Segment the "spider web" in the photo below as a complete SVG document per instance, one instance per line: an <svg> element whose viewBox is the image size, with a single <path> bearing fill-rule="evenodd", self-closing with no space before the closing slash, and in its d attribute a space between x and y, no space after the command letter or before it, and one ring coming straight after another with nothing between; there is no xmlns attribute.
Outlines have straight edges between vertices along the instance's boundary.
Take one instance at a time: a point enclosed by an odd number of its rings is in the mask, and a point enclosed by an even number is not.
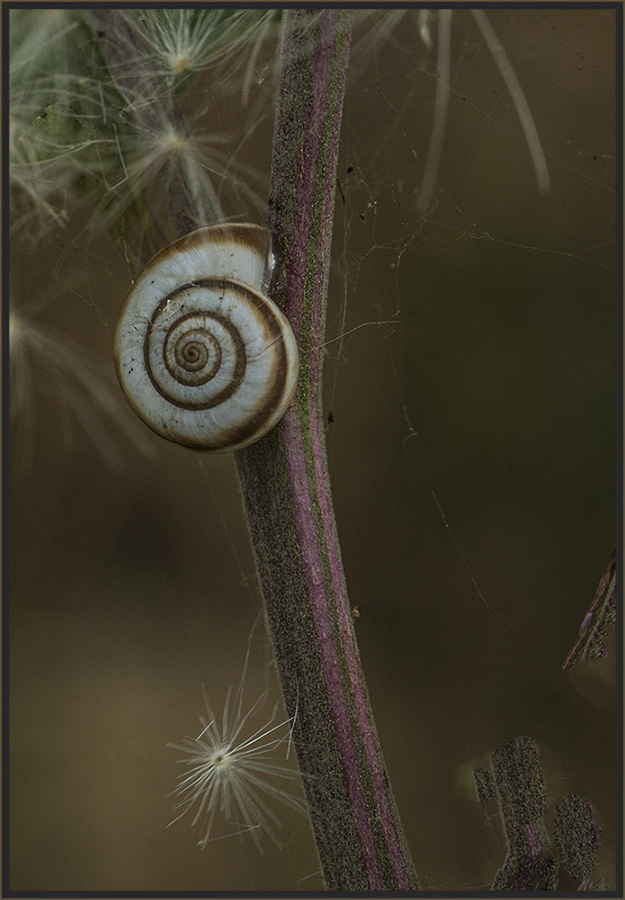
<svg viewBox="0 0 625 900"><path fill-rule="evenodd" d="M614 13L608 9L488 10L488 16L525 93L548 163L552 192L540 194L515 104L469 11L455 11L451 20L450 89L447 120L433 196L425 214L417 209L429 149L438 77L436 14L382 10L357 24L343 121L326 344L325 391L330 472L351 603L359 609L356 631L390 776L423 885L438 890L486 889L505 858L500 821L480 809L463 776L508 741L526 733L537 741L554 804L571 791L589 799L604 830L597 875L613 880L613 712L610 699L614 655L560 672L614 545L614 208L615 202ZM14 522L17 667L28 674L18 692L17 766L35 762L42 787L23 803L17 828L51 855L48 870L89 880L89 857L110 861L111 870L96 872L104 889L126 875L191 890L320 889L312 838L305 823L284 816L283 851L270 846L262 859L235 840L214 843L208 861L186 829L169 830L171 777L164 749L192 715L202 679L216 700L241 679L241 649L257 615L253 566L232 465L225 457L198 459L141 434L157 450L147 463L131 441L115 439L128 468L113 478L100 457L105 443L97 437L70 451L58 437L30 460L30 484L21 476ZM112 330L121 297L135 271L108 240L98 240L81 220L73 224L83 243L56 237L21 285L34 294L41 270L56 274L49 322L109 360ZM246 74L247 106L199 79L184 103L210 112L219 135L230 137L238 171L254 171L253 191L225 186L220 197L229 216L260 221L271 161L274 46ZM28 750L33 709L47 736L45 755ZM58 415L40 388L41 434L53 434ZM83 775L62 799L52 793L69 766ZM86 279L62 298L62 284L89 258ZM85 821L77 870L73 825ZM72 380L83 384L76 354L66 357ZM46 853L31 853L25 838L25 872ZM115 735L102 723L119 722Z"/></svg>
<svg viewBox="0 0 625 900"><path fill-rule="evenodd" d="M412 718L401 713L424 704L435 719L459 701L467 710L467 719L449 723L447 775L439 773L421 798L428 825L415 824L413 845L433 842L431 862L416 863L426 883L439 889L480 888L488 870L485 836L468 839L474 811L449 831L452 784L464 763L452 748L485 743L484 731L517 736L521 698L520 722L540 742L558 745L559 763L549 773L566 794L580 749L596 745L582 728L563 750L535 708L557 709L567 685L533 694L531 686L551 678L553 647L570 647L613 546L615 259L614 227L615 179L612 13L598 10L492 10L487 13L524 91L545 152L552 188L540 193L517 111L491 54L468 11L455 12L452 22L450 100L435 191L425 216L416 212L432 127L437 76L435 17L430 20L432 50L422 44L417 13L404 17L384 47L371 50L363 72L356 42L354 77L345 102L326 365L327 433L338 522L351 597L360 607L357 631L369 680L372 666L378 673L379 705L373 704L406 827L420 801L412 779L401 786L407 753L424 753L416 768L436 768ZM589 779L588 799L609 804L610 784L599 787L602 754L595 753L595 779ZM610 845L598 851L602 874L611 880ZM498 847L492 844L491 870L501 864Z"/></svg>

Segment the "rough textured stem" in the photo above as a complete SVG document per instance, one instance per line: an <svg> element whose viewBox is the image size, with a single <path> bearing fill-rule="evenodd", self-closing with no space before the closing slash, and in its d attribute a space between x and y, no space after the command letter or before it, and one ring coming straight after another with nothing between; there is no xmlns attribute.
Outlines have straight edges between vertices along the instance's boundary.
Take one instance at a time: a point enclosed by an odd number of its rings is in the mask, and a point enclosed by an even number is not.
<svg viewBox="0 0 625 900"><path fill-rule="evenodd" d="M326 301L339 133L351 28L351 12L338 10L285 12L281 80L275 134L269 217L280 262L272 294L289 316L300 348L301 374L295 402L281 424L262 440L236 455L277 663L288 713L294 717L294 739L326 885L331 890L418 890L418 880L404 838L382 756L359 659L337 537L327 469L321 387Z"/></svg>
<svg viewBox="0 0 625 900"><path fill-rule="evenodd" d="M321 390L326 301L339 133L353 14L345 10L285 11L284 15L281 80L275 134L269 217L279 261L271 294L288 314L300 347L301 373L296 401L281 424L258 443L237 453L237 463L287 710L294 720L294 738L326 884L329 890L415 890L419 887L386 773L358 655L337 538L327 469ZM100 46L125 105L125 112L148 138L161 127L164 118L186 132L172 93L144 80L141 72L132 63L134 45L143 38L133 19L108 9L89 12ZM175 159L166 159L162 189L177 234L208 220L197 201L197 191ZM145 102L147 90L154 102Z"/></svg>

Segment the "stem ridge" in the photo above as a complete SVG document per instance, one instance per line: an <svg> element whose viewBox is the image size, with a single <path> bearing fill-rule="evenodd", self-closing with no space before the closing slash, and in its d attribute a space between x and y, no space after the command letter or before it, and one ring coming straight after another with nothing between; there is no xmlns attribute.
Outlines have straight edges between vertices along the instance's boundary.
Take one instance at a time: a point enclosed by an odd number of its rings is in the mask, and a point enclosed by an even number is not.
<svg viewBox="0 0 625 900"><path fill-rule="evenodd" d="M298 11L285 12L282 54L282 73L276 125L269 213L279 264L271 295L289 317L300 348L300 380L295 401L279 426L259 442L236 454L264 598L288 715L295 716L294 739L326 885L330 890L413 890L419 887L389 784L359 659L337 536L328 473L321 395L326 306L339 136L353 14L346 10Z"/></svg>

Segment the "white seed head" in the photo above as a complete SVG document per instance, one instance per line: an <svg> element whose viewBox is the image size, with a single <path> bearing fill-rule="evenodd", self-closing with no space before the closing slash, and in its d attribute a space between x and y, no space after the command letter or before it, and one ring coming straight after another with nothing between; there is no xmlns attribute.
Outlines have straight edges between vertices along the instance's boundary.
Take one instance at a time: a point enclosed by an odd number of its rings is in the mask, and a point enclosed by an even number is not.
<svg viewBox="0 0 625 900"><path fill-rule="evenodd" d="M264 833L279 846L277 830L281 823L273 808L276 802L299 812L305 812L305 804L295 792L285 789L285 782L296 783L298 773L286 765L284 757L277 756L279 748L290 740L291 719L275 723L276 713L258 729L252 730L249 724L265 698L264 693L243 715L240 692L235 703L234 715L231 715L231 694L229 690L220 727L205 695L207 718L200 717L202 729L196 738L186 737L182 744L168 744L186 755L178 762L186 767L173 794L181 797L175 808L183 810L171 824L194 809L193 826L201 822L202 835L199 844L202 848L212 840L248 831L258 849L262 853L261 837ZM215 830L222 830L225 825L227 834L215 835Z"/></svg>

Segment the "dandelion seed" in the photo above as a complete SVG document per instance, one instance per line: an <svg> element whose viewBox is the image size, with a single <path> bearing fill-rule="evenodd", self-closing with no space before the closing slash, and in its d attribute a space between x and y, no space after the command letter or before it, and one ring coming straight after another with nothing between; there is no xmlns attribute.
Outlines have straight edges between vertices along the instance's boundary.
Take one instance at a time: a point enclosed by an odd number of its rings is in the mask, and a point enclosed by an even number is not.
<svg viewBox="0 0 625 900"><path fill-rule="evenodd" d="M238 150L223 133L192 132L199 119L215 123L205 108L185 123L177 108L176 96L192 77L211 68L211 91L237 88L245 99L257 57L279 17L275 10L199 10L178 8L154 10L112 10L107 31L95 37L93 14L83 11L15 10L10 13L10 162L12 227L25 241L37 241L51 222L65 226L77 201L87 202L94 213L92 225L111 224L119 232L127 231L126 217L133 219L157 207L164 189L183 194L180 204L190 210L191 226L224 218L219 199L221 185L230 180L253 203L261 203L238 161Z"/></svg>
<svg viewBox="0 0 625 900"><path fill-rule="evenodd" d="M269 720L246 737L246 728L266 698L264 692L246 712L242 712L241 683L233 704L231 690L227 693L221 725L218 724L203 687L207 718L199 717L202 729L196 738L186 737L182 744L167 745L184 753L187 757L178 761L188 768L178 779L178 785L173 793L182 798L174 809L183 809L170 825L195 808L192 826L202 821L202 835L199 844L203 849L209 841L249 832L258 850L262 853L261 837L263 832L280 847L277 830L282 823L272 808L273 801L302 813L306 811L305 803L297 794L286 789L285 783L298 781L296 771L285 766L285 759L275 757L277 749L290 739L292 720L288 719L275 724L276 708ZM228 833L215 837L214 831L218 816L228 827Z"/></svg>
<svg viewBox="0 0 625 900"><path fill-rule="evenodd" d="M257 53L256 49L266 38L269 25L277 20L275 10L231 10L154 9L143 11L139 17L135 11L125 14L142 38L142 45L134 48L137 69L149 77L165 77L170 84L187 75L205 70L209 66L227 62L231 79L233 65L240 65L248 56ZM247 44L251 47L250 54L242 51Z"/></svg>
<svg viewBox="0 0 625 900"><path fill-rule="evenodd" d="M233 184L245 197L249 205L263 206L261 199L253 184L262 184L261 172L238 161L238 148L232 148L228 135L204 131L198 123L205 117L204 111L192 117L183 125L172 120L163 109L158 125L148 128L138 126L126 127L119 141L119 151L122 168L119 172L119 180L109 186L109 192L99 212L106 221L114 221L122 214L137 194L145 194L151 191L174 190L184 192L186 208L197 226L224 218L220 198L221 187L227 182Z"/></svg>

